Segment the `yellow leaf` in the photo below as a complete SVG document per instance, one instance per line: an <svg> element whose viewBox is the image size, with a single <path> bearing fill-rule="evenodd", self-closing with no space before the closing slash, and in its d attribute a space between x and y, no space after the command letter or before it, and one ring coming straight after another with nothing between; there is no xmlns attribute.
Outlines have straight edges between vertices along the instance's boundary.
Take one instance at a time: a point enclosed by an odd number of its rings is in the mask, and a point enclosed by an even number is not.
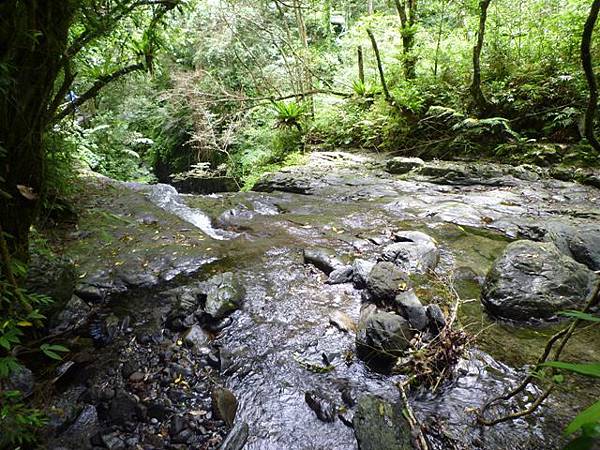
<svg viewBox="0 0 600 450"><path fill-rule="evenodd" d="M20 321L16 323L18 324L17 325L21 327L30 327L34 325L31 322L27 321Z"/></svg>

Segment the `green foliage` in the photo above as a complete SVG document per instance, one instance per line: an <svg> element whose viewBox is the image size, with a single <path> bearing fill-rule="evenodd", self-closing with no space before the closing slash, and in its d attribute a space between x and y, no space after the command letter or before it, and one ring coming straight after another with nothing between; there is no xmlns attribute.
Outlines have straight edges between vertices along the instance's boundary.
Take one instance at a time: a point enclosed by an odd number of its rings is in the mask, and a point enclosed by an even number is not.
<svg viewBox="0 0 600 450"><path fill-rule="evenodd" d="M273 109L276 115L275 118L275 125L277 128L290 129L295 128L299 131L302 131L302 126L301 124L304 117L306 108L305 105L292 101L287 102L283 101L273 101L272 103Z"/></svg>
<svg viewBox="0 0 600 450"><path fill-rule="evenodd" d="M37 439L36 431L47 423L46 419L40 411L36 409L27 407L23 401L21 392L13 390L0 391L0 448L14 448L18 445L31 444L35 443Z"/></svg>
<svg viewBox="0 0 600 450"><path fill-rule="evenodd" d="M564 431L564 436L571 436L576 432L581 431L580 436L572 440L565 448L575 450L588 450L593 448L596 441L600 436L600 401L598 401L579 413L567 426ZM572 363L560 361L548 361L541 366L563 370L588 377L600 379L600 363ZM595 323L600 323L600 318L591 314L578 311L564 311L559 313L560 315L579 320Z"/></svg>
<svg viewBox="0 0 600 450"><path fill-rule="evenodd" d="M25 276L27 269L25 265L14 259L10 259L10 267L3 267L0 276L0 386L4 388L14 372L22 369L22 364L18 357L18 349L26 348L33 329L40 328L45 317L40 310L53 302L49 297L28 292L14 284L14 279L21 279ZM27 407L22 400L22 393L15 390L0 390L0 448L7 448L11 446L31 443L35 441L35 433L45 422L42 412L36 409ZM67 353L68 349L62 345L45 343L38 348L40 352L55 360L61 360L59 353Z"/></svg>

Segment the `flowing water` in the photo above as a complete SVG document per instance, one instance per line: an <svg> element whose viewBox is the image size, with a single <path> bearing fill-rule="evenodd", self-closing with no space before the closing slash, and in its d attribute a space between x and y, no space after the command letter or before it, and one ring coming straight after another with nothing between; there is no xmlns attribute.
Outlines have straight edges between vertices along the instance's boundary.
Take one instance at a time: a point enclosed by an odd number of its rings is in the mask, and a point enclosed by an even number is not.
<svg viewBox="0 0 600 450"><path fill-rule="evenodd" d="M473 411L491 397L516 384L558 325L522 326L494 322L486 316L479 302L480 285L493 260L514 237L536 237L549 221L588 223L600 220L600 191L594 188L517 173L457 181L446 177L393 176L382 170L378 162L362 156L338 154L314 154L308 168L290 168L260 185L268 192L245 192L198 196L180 196L172 187L128 185L145 193L151 202L201 229L209 238L206 245L216 260L204 267L201 278L228 271L235 273L247 291L242 308L232 315L233 322L218 335L213 344L220 349L222 377L241 403L235 420L249 423L248 449L357 449L353 430L338 418L329 424L319 420L304 400L306 392L314 392L336 407L366 394L375 394L395 403L400 399L395 383L403 377L377 374L354 357L354 333L341 331L330 323L330 315L342 312L357 323L361 305L361 293L350 284L328 285L325 274L303 262L302 249L322 247L334 250L341 259L350 262L356 258L375 260L395 230L420 230L437 240L442 256L435 275L417 278L417 292L424 303L432 300L440 283L453 283L465 304L461 307L459 321L471 335L479 334L475 343L458 364L453 378L432 392L417 389L409 395L416 415L427 431L433 448L496 449L558 449L559 436L566 421L600 391L580 380L580 391L566 388L532 416L488 429L477 426ZM576 335L564 357L599 361L598 331L586 330ZM293 355L323 366L323 356L336 368L326 373L313 373ZM526 406L537 388L531 388L519 403Z"/></svg>

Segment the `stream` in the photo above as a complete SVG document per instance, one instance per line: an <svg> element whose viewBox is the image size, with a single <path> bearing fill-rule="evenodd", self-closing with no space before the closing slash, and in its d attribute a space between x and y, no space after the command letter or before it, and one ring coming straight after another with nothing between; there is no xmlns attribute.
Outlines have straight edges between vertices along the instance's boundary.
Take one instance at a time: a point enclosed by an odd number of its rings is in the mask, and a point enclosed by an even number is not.
<svg viewBox="0 0 600 450"><path fill-rule="evenodd" d="M168 271L158 264L152 278L135 275L141 267L132 263L137 248L145 242L139 221L121 227L135 230L130 244L119 251L124 262L104 272L89 248L79 262L87 290L80 288L82 298L98 286L106 290L107 309L119 318L127 317L129 327L137 337L138 353L143 342L136 330L144 329L161 336L146 341L146 366L164 365L164 357L151 355L179 338L164 331L164 321L173 307L165 300L173 289L186 289L223 272L232 272L245 291L242 305L221 328L212 331L206 351L186 354L192 370L204 371L206 353L217 354L220 362L215 378L235 395L239 403L234 423L249 425L244 449L358 449L351 423L354 402L370 393L396 405L401 399L396 385L404 376L375 373L355 356L355 332L332 325L339 313L357 323L360 315L362 291L350 284L326 284L327 275L303 260L303 250L314 248L332 249L344 263L359 258L374 261L398 230L422 231L435 239L440 248L440 260L433 274L416 277L416 290L423 303L434 301L439 283L452 283L462 300L458 322L477 339L456 365L455 375L432 391L417 388L408 393L413 410L434 449L551 449L561 447L561 430L577 411L599 396L600 389L582 378L577 389L567 384L533 415L488 429L477 425L474 411L490 398L517 384L559 323L519 325L491 320L478 302L482 283L493 261L514 238L540 240L549 223L592 224L600 222L600 189L546 178L527 168L457 163L428 163L421 171L392 174L383 157L333 152L312 154L306 166L293 167L265 177L253 191L199 196L178 194L172 187L129 184L122 186L161 210L150 219L157 235L163 232L160 213L178 217L169 251L146 249L146 264L169 256ZM114 375L106 361L128 359L133 339L127 334L100 350L92 379L105 381ZM563 357L589 361L600 361L599 331L587 328L574 337ZM320 420L304 399L309 392L341 412L331 423ZM198 385L198 395L178 412L209 406L207 395L200 391L206 380ZM326 360L334 370L316 374L298 362L298 356L317 365ZM77 381L55 396L59 399L75 399L82 394ZM533 387L516 401L521 406L528 406L537 389ZM139 219L140 213L122 195L123 209ZM83 254L81 243L72 243L71 255ZM211 448L204 440L205 447L185 444L165 448ZM178 244L177 237L189 239L199 236L193 243ZM138 448L162 448L157 444ZM153 372L146 367L147 381ZM190 247L193 257L182 249ZM137 448L129 444L119 448Z"/></svg>

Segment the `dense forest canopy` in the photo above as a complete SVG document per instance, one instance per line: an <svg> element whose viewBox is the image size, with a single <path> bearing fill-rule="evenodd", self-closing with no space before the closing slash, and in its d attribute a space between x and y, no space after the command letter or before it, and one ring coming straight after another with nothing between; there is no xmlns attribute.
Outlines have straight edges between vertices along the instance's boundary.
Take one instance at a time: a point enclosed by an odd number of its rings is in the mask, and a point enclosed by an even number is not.
<svg viewBox="0 0 600 450"><path fill-rule="evenodd" d="M68 221L82 185L81 175L90 171L120 181L173 184L179 190L249 191L267 173L307 162L311 153L346 150L363 154L386 154L430 160L483 161L543 168L555 178L599 187L600 153L597 114L600 42L595 34L600 0L68 0L0 0L0 333L0 383L20 367L20 354L35 353L21 346L21 340L33 341L48 356L59 361L66 347L45 343L44 314L50 300L24 290L30 256L39 250L40 231L49 225ZM45 423L38 410L21 403L19 394L0 394L2 419L18 425L0 444L35 441L34 431ZM586 439L598 430L583 432ZM576 321L596 319L574 316Z"/></svg>
<svg viewBox="0 0 600 450"><path fill-rule="evenodd" d="M99 172L122 179L157 179L163 181L190 170L227 173L249 187L258 174L314 146L321 148L351 147L418 154L428 157L498 157L515 161L557 160L594 162L598 153L581 146L588 91L581 60L581 35L591 5L586 1L474 1L300 2L156 1L65 2L54 9L31 2L6 2L2 7L4 95L4 150L17 169L4 173L12 199L22 199L13 186L27 186L37 194L53 196L67 173L73 160L80 160ZM483 125L496 128L496 133L516 133L512 142L487 142L481 147L467 138L448 146L454 137L445 132L425 133L417 126L433 105L478 118L500 118ZM17 128L38 130L22 142L23 152L11 151ZM21 110L23 117L13 114L17 94L32 102ZM22 224L3 225L23 236L34 210ZM40 147L43 132L45 162L24 147ZM569 149L529 145L530 141L569 144ZM19 164L26 164L35 174L16 180ZM42 172L58 179L42 185ZM19 202L19 208L26 212L33 201ZM591 43L592 60L597 47Z"/></svg>

